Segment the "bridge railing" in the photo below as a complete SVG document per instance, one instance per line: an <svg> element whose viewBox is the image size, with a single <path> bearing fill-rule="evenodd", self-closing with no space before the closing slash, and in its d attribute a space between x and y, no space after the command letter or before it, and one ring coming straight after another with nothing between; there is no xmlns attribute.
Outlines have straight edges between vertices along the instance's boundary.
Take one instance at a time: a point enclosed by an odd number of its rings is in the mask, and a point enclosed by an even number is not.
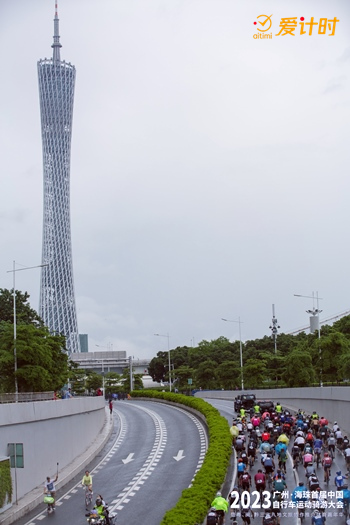
<svg viewBox="0 0 350 525"><path fill-rule="evenodd" d="M13 393L8 393L0 394L0 403L5 403L26 402L41 401L54 400L54 394L53 390L48 392L39 392Z"/></svg>

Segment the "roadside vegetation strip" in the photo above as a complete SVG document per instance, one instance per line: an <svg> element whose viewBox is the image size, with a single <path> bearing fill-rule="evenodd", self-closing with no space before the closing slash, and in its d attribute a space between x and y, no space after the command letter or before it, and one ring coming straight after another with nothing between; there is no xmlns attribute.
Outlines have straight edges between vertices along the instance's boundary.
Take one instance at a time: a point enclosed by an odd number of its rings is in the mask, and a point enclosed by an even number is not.
<svg viewBox="0 0 350 525"><path fill-rule="evenodd" d="M220 415L218 410L202 399L190 397L185 395L162 392L141 390L132 392L132 398L140 397L152 399L159 399L184 405L196 410L204 415L208 426L209 444L202 466L195 476L191 487L184 490L176 505L166 513L159 525L192 525L203 522L217 491L220 490L225 480L232 452L232 445L228 422L226 418Z"/></svg>

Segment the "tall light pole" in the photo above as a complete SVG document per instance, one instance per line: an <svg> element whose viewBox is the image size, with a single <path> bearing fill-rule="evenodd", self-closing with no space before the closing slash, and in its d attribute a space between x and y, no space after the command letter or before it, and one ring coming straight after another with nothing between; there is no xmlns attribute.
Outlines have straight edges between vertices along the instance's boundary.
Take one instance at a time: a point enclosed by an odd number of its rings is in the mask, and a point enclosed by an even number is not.
<svg viewBox="0 0 350 525"><path fill-rule="evenodd" d="M170 346L170 341L169 343L170 338L169 334L163 335L158 333L153 335L161 337L166 337L168 341L168 357L169 375L169 387L170 393L172 390L171 371L171 365Z"/></svg>
<svg viewBox="0 0 350 525"><path fill-rule="evenodd" d="M277 353L277 342L278 328L280 328L280 325L279 327L277 319L275 316L275 306L273 303L272 307L272 311L273 315L272 319L272 323L269 328L271 329L272 333L272 337L274 341L275 356Z"/></svg>
<svg viewBox="0 0 350 525"><path fill-rule="evenodd" d="M307 296L299 294L294 294L295 297L308 298L313 299L313 308L305 311L310 315L311 315L310 320L310 333L314 333L317 328L318 331L319 356L320 362L320 386L323 387L323 381L322 377L323 373L322 366L322 361L320 341L320 325L319 314L323 311L319 309L319 300L323 299L318 296L318 290L315 296L315 292L312 292L312 296ZM316 309L315 306L315 298L316 300ZM315 325L315 320L317 321L316 326Z"/></svg>
<svg viewBox="0 0 350 525"><path fill-rule="evenodd" d="M18 387L17 374L16 376L17 370L17 357L16 340L17 336L16 323L16 297L15 280L15 276L16 272L21 271L37 268L48 266L48 264L44 264L31 267L27 267L16 269L16 264L13 260L13 268L11 271L7 271L7 273L13 273L13 313L14 335L14 355L15 389L15 402L19 401L18 400Z"/></svg>
<svg viewBox="0 0 350 525"><path fill-rule="evenodd" d="M242 392L244 389L244 384L243 365L243 359L242 346L241 327L242 322L241 321L239 316L238 319L239 320L231 320L224 318L222 318L220 319L226 322L231 322L238 323L239 325L239 332L240 352L240 359L241 377L241 386Z"/></svg>

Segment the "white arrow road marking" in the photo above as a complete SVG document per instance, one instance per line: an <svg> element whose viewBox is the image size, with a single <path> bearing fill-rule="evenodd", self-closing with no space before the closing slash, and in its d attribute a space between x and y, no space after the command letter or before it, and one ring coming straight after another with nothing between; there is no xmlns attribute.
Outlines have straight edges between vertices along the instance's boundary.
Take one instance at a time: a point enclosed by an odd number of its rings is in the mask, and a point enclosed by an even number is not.
<svg viewBox="0 0 350 525"><path fill-rule="evenodd" d="M178 454L175 456L172 457L177 461L179 461L185 457L183 454L183 450L179 450Z"/></svg>
<svg viewBox="0 0 350 525"><path fill-rule="evenodd" d="M130 453L127 458L122 460L123 463L126 464L132 461L133 461L133 459L134 453Z"/></svg>

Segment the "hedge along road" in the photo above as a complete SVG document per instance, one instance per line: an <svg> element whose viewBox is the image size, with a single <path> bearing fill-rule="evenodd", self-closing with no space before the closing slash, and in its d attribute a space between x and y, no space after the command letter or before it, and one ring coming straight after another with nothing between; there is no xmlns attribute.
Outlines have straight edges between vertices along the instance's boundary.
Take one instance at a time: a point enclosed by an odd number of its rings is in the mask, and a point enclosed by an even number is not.
<svg viewBox="0 0 350 525"><path fill-rule="evenodd" d="M328 524L335 525L344 525L346 519L341 515L341 509L336 509L336 501L335 494L332 495L335 491L334 479L336 472L340 470L342 474L346 474L346 465L344 457L340 452L336 450L336 454L332 465L330 481L328 487L323 480L323 469L321 465L316 469L316 473L319 479L321 490L327 492L327 504L326 519ZM288 503L291 501L290 494L298 484L300 480L306 484L306 479L303 467L300 465L296 472L293 467L291 458L289 454L287 465L287 470L286 479L289 495L286 499ZM209 403L219 410L222 416L226 417L231 427L233 417L237 415L234 409L233 401L208 399L204 399ZM300 523L297 514L297 510L291 507L284 509L281 519L281 525L296 525ZM252 525L258 525L262 524L263 509L255 509L256 515ZM260 454L257 454L257 458L251 472L252 479L260 467L261 469ZM311 510L308 515L306 510L306 515L304 523L311 525ZM333 422L330 414L322 413L329 421L329 427L332 428ZM231 524L229 513L226 516L225 525ZM293 437L289 445L289 451L293 442ZM231 481L232 488L235 483L234 478ZM253 488L250 493L256 488L253 482ZM238 518L238 523L242 522L241 518ZM278 463L275 455L275 463ZM338 422L341 428L341 421ZM228 494L222 494L226 497ZM254 501L255 497L250 500Z"/></svg>
<svg viewBox="0 0 350 525"><path fill-rule="evenodd" d="M206 431L202 422L189 412L181 408L150 401L131 400L115 402L113 416L115 423L115 431L107 449L91 464L90 468L93 478L94 501L97 495L101 494L109 506L110 511L117 514L117 524L130 524L139 523L142 517L147 517L147 525L159 525L166 511L174 506L180 497L183 489L188 487L203 461L208 444ZM84 491L80 486L83 470L68 488L59 490L56 495L56 512L47 517L44 503L22 519L16 521L17 524L36 525L43 521L49 520L58 525L65 525L73 521L75 525L86 525ZM67 436L67 447L70 441L75 436Z"/></svg>

